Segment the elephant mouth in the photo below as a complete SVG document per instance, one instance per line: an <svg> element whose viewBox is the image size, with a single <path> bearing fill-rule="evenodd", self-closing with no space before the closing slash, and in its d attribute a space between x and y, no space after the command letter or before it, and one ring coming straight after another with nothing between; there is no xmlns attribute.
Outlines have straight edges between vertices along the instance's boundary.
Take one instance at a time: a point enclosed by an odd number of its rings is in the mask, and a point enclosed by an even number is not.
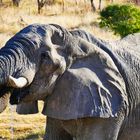
<svg viewBox="0 0 140 140"><path fill-rule="evenodd" d="M29 87L25 87L27 88L19 89L13 89L12 93L10 97L10 104L13 105L21 103L24 98L28 95L29 95Z"/></svg>
<svg viewBox="0 0 140 140"><path fill-rule="evenodd" d="M56 81L59 76L62 75L65 69L65 67L63 67L62 63L58 62L54 64L49 63L49 65L46 65L46 62L43 62L39 69L35 75L35 76L31 84L26 87L18 89L14 88L11 95L10 100L10 104L15 105L13 104L18 104L22 102L29 102L37 100L44 100L44 98L46 98L48 94L51 94L54 87Z"/></svg>
<svg viewBox="0 0 140 140"><path fill-rule="evenodd" d="M52 73L48 76L42 77L38 77L40 78L39 80L37 76L36 76L32 83L28 86L24 88L20 89L14 89L11 95L10 100L10 104L15 105L13 104L18 104L24 102L30 102L38 100L42 100L46 99L47 96L51 94L54 88L55 84L57 80L60 75L53 74L59 69L60 68L56 68L54 72L54 73Z"/></svg>

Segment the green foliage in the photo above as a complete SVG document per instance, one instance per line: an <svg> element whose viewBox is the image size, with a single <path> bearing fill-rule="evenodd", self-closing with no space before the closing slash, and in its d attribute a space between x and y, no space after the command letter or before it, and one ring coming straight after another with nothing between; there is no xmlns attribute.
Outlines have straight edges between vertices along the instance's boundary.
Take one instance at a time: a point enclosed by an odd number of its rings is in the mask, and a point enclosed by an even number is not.
<svg viewBox="0 0 140 140"><path fill-rule="evenodd" d="M106 27L112 30L115 34L119 34L122 37L126 36L126 35L138 32L140 32L140 9L139 9L133 5L111 5L109 6L108 6L100 12L100 19L101 19L100 23L100 27Z"/></svg>

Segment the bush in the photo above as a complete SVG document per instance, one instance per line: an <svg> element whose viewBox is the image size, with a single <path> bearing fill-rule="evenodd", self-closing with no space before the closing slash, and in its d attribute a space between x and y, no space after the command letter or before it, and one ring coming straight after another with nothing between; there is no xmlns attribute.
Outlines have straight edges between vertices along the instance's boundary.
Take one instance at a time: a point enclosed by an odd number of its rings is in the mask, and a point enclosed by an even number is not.
<svg viewBox="0 0 140 140"><path fill-rule="evenodd" d="M140 32L140 9L139 9L133 5L111 5L109 6L108 6L100 12L100 19L101 19L100 23L100 27L106 27L112 30L115 34L119 34L122 37L126 36L126 35L138 32Z"/></svg>

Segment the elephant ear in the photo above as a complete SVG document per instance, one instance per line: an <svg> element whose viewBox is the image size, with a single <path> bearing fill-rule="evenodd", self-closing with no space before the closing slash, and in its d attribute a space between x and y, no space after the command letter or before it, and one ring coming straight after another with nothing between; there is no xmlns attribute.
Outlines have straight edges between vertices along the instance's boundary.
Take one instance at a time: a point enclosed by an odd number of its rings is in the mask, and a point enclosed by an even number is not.
<svg viewBox="0 0 140 140"><path fill-rule="evenodd" d="M123 79L116 66L109 55L105 52L96 46L82 40L81 41L81 46L84 46L84 51L86 47L91 49L88 51L87 55L76 59L69 69L65 72L57 82L53 92L47 99L42 113L50 117L66 120L73 119L88 117L98 117L102 118L117 117L120 110L127 108L128 102L126 91L125 83Z"/></svg>
<svg viewBox="0 0 140 140"><path fill-rule="evenodd" d="M33 102L23 103L17 105L16 112L19 114L34 114L39 112L38 109L38 102L36 101Z"/></svg>

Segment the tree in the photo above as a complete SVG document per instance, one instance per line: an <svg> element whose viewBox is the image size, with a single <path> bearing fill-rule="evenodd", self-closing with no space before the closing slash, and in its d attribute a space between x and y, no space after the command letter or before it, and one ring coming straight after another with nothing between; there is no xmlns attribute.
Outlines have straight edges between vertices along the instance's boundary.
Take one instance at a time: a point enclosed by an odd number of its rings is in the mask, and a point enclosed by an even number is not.
<svg viewBox="0 0 140 140"><path fill-rule="evenodd" d="M94 12L96 11L96 6L95 8L94 0L90 0L91 4L91 6ZM98 9L101 10L101 8L102 0L99 0L99 4ZM113 0L107 0L112 3L115 1Z"/></svg>
<svg viewBox="0 0 140 140"><path fill-rule="evenodd" d="M38 12L40 15L41 11L41 10L44 6L46 2L46 0L37 0L38 8Z"/></svg>
<svg viewBox="0 0 140 140"><path fill-rule="evenodd" d="M43 8L45 4L50 5L54 4L55 2L55 0L37 0L38 8L38 12L40 15L41 11L42 7ZM62 0L63 12L64 10L64 3L65 5L64 1L65 0Z"/></svg>
<svg viewBox="0 0 140 140"><path fill-rule="evenodd" d="M50 5L54 3L56 1L54 0L37 0L38 8L38 12L40 15L41 11L42 7L43 8L45 4ZM65 0L63 0L63 1L64 1Z"/></svg>
<svg viewBox="0 0 140 140"><path fill-rule="evenodd" d="M17 7L18 7L21 0L11 0L13 1L13 5Z"/></svg>
<svg viewBox="0 0 140 140"><path fill-rule="evenodd" d="M96 11L96 6L95 8L94 0L90 0L91 4L91 6L94 12Z"/></svg>

